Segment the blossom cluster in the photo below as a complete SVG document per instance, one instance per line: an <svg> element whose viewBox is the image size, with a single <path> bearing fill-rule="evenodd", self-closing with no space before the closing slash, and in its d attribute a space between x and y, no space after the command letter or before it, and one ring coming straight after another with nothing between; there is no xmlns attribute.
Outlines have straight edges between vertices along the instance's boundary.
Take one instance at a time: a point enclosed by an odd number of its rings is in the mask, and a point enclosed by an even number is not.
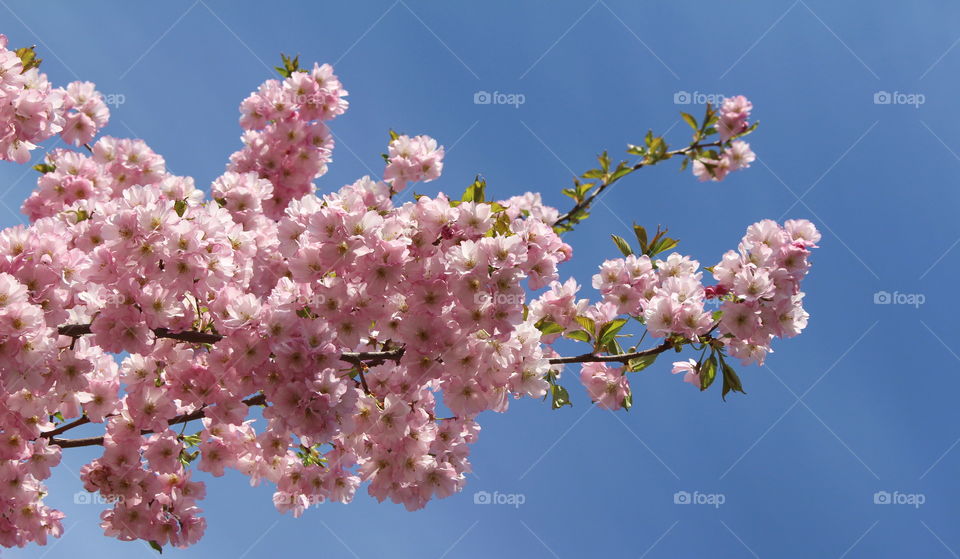
<svg viewBox="0 0 960 559"><path fill-rule="evenodd" d="M719 284L705 287L698 262L675 252L660 260L643 254L605 262L593 281L603 300L578 299L576 281L559 282L558 265L572 258L572 250L553 229L560 213L532 192L491 203L476 193L467 201L425 196L401 204L392 197L409 182L439 178L444 150L430 136L397 136L390 142L384 181L366 178L319 195L311 181L325 172L334 144L325 122L346 111L345 91L328 64L265 83L240 105L244 146L210 187L209 199L190 178L169 173L163 158L141 141L94 136L108 116L92 84L76 82L58 94L34 68L24 72L3 38L0 53L0 96L36 97L37 112L24 120L17 100L0 108L0 139L6 159L24 160L20 151L58 131L73 145L90 143L89 153L57 148L47 153L36 188L22 207L32 223L0 231L0 456L0 546L24 545L61 534L61 513L43 504L43 481L60 458L61 435L75 422L103 424L102 454L81 468L84 489L100 493L111 506L100 515L107 536L187 547L202 537L206 524L199 507L206 486L192 477L193 468L220 477L228 468L275 487L275 508L299 515L314 503L349 502L364 483L370 495L415 509L460 490L470 469L469 449L479 436L478 414L507 411L511 398L548 396L563 368L550 363L558 337L586 328L593 339L620 316L635 317L656 337L696 341L716 327L705 301L722 297L721 339L737 357L752 357L775 335L792 336L805 322L799 285L818 234L809 222L752 225L740 246L712 270ZM587 362L579 375L592 400L609 410L630 405L626 368Z"/></svg>
<svg viewBox="0 0 960 559"><path fill-rule="evenodd" d="M444 154L444 148L438 145L435 139L422 135L416 136L412 138L406 135L401 135L391 140L388 147L387 164L384 174L384 180L390 184L395 192L404 189L409 182L429 182L439 177L442 171L442 161Z"/></svg>
<svg viewBox="0 0 960 559"><path fill-rule="evenodd" d="M18 52L7 49L8 38L0 33L0 159L22 163L29 161L31 151L41 142L59 133L68 144L80 145L90 140L109 121L109 112L100 95L89 82L72 82L66 89L53 87L45 75L34 66L27 67ZM31 57L33 50L27 49Z"/></svg>
<svg viewBox="0 0 960 559"><path fill-rule="evenodd" d="M730 172L748 168L756 158L748 143L741 140L734 140L725 147L718 157L698 157L693 163L692 169L695 176L701 181L722 181ZM718 119L715 127L719 135L721 144L725 144L733 138L747 131L750 127L748 120L753 107L752 103L743 95L725 98L720 108Z"/></svg>
<svg viewBox="0 0 960 559"><path fill-rule="evenodd" d="M763 364L766 355L771 352L770 343L774 337L787 338L798 335L807 325L808 315L802 304L804 294L800 289L800 281L808 273L810 249L815 247L821 237L815 226L807 220L787 220L782 227L772 220L764 220L750 226L736 251L728 251L713 269L713 274L718 283L711 292L722 299L720 329L731 355L740 358L744 364L752 363Z"/></svg>
<svg viewBox="0 0 960 559"><path fill-rule="evenodd" d="M725 350L745 364L762 364L774 337L787 338L795 336L806 327L808 316L802 305L801 281L808 271L810 251L820 239L820 234L812 223L806 220L788 220L782 227L771 220L764 220L749 227L739 246L739 252L729 251L711 271L717 284L706 286L697 261L673 251L666 259L652 259L646 254L606 260L591 283L602 295L602 302L591 305L587 299L576 297L579 287L574 279L552 283L549 290L530 303L529 313L534 319L558 325L554 333L541 337L544 343L551 344L564 335L576 338L577 331L593 324L593 330L586 333L593 339L598 337L602 326L623 315L632 317L645 326L647 333L654 337L699 342L718 329L717 340ZM589 363L582 367L580 377L594 403L609 409L620 409L631 394L625 375L628 369L601 363ZM685 373L684 381L700 387L698 362L691 360L674 363L673 373ZM719 304L707 306L711 299Z"/></svg>
<svg viewBox="0 0 960 559"><path fill-rule="evenodd" d="M290 201L314 191L312 180L326 173L334 145L332 134L324 123L344 113L348 107L347 93L329 65L315 65L311 72L294 72L283 81L269 80L242 102L240 124L245 131L243 138L244 148L230 155L229 171L241 173L252 172L273 183L273 196L263 201L264 213L272 219L278 219Z"/></svg>

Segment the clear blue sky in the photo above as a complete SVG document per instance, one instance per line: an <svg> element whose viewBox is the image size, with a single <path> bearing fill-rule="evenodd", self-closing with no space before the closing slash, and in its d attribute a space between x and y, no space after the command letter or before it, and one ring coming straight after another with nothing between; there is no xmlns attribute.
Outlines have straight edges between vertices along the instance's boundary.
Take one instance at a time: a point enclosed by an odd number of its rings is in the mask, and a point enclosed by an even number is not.
<svg viewBox="0 0 960 559"><path fill-rule="evenodd" d="M323 505L298 520L273 511L270 487L251 488L236 472L208 483L206 538L191 550L166 550L169 557L279 557L299 552L327 558L410 557L958 557L960 504L957 383L960 362L956 323L960 189L960 111L958 95L960 4L941 2L832 2L824 0L748 2L424 2L254 3L211 0L161 3L31 4L0 1L0 20L13 45L38 43L44 69L57 84L84 78L126 101L114 111L107 134L141 137L165 157L172 172L194 176L205 189L239 144L238 103L266 77L281 51L332 64L350 92L351 110L333 123L338 142L330 172L317 183L326 192L381 167L387 129L432 135L448 147L443 179L416 189L459 193L478 171L499 197L535 189L560 206L571 172L589 169L595 153L605 148L616 154L652 127L677 145L687 139L673 97L678 91L749 95L762 124L750 140L760 159L722 184L700 184L670 164L633 175L606 196L591 219L569 236L576 259L561 271L587 285L599 262L617 255L608 234L628 235L626 223L667 224L683 249L708 266L736 244L748 224L762 218L801 217L813 220L825 234L805 286L811 323L800 338L778 342L766 368L740 369L747 393L721 402L718 390L699 393L670 375L668 357L633 378L634 409L617 415L591 407L581 387L568 379L575 407L554 411L540 401L517 401L506 415L485 414L472 458L475 469L464 492L412 514L359 493L353 505ZM49 502L67 512L67 533L48 556L123 558L155 555L145 545L102 538L96 505L75 505L76 473L95 451L71 451L51 481ZM36 173L5 163L0 168L4 204L16 210L33 187ZM476 491L524 494L523 506L474 505ZM521 107L473 104L476 91L523 94ZM677 491L724 495L720 507L673 504ZM873 504L877 491L924 495L922 506ZM874 104L878 91L923 94L923 105ZM923 294L923 306L874 304L874 293ZM3 556L40 557L48 550L32 546ZM0 225L13 225L22 218L0 207Z"/></svg>

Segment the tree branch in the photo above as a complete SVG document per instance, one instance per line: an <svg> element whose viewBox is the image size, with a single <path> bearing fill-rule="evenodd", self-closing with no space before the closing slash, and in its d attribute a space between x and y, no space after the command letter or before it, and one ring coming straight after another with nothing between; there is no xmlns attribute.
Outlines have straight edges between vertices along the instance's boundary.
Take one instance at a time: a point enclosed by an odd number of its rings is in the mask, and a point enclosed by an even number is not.
<svg viewBox="0 0 960 559"><path fill-rule="evenodd" d="M568 211L560 216L553 225L562 225L569 221L579 213L588 209L592 203L598 196L622 177L609 181L600 182L598 188L594 189L592 193L581 201L577 203ZM685 155L694 150L707 147L718 147L722 144L719 142L714 142L709 144L692 144L683 148L666 152L663 159L669 158L678 155ZM629 168L631 172L638 170L648 164L642 161Z"/></svg>
<svg viewBox="0 0 960 559"><path fill-rule="evenodd" d="M550 358L549 363L554 364L588 363L591 362L617 362L625 364L634 359L659 354L673 348L674 344L668 340L657 346L646 350L620 354L602 355L597 355L592 353L582 354L577 356Z"/></svg>
<svg viewBox="0 0 960 559"><path fill-rule="evenodd" d="M595 362L617 362L626 365L632 360L662 353L677 346L672 341L667 340L657 346L646 350L619 354L601 355L590 353L573 356L548 358L551 365ZM50 440L50 444L68 448L103 445L104 436L74 439L63 439L56 436L71 429L89 423L89 419L85 416L39 435ZM399 362L405 351L404 347L382 351L341 353L340 359L362 368L382 364L389 361ZM163 327L153 331L159 337L195 343L214 343L223 339L220 335L193 331L171 332ZM58 330L60 334L76 338L91 333L89 324L62 325ZM169 425L175 425L206 417L204 407L190 413L178 415L168 421ZM260 394L242 401L249 406L266 405L266 395ZM365 391L370 393L361 370L360 379ZM153 430L142 430L141 435L153 433Z"/></svg>
<svg viewBox="0 0 960 559"><path fill-rule="evenodd" d="M50 444L59 446L63 448L103 445L104 441L104 436L75 439L59 439L54 436L61 433L80 424L88 423L90 420L82 421L85 417L70 424L67 424L57 429L41 434L41 437L49 438ZM190 413L178 415L168 421L169 426L184 423L205 417L205 412L203 407ZM266 397L262 394L256 395L241 402L249 406L266 405ZM153 430L142 430L141 435L152 434Z"/></svg>

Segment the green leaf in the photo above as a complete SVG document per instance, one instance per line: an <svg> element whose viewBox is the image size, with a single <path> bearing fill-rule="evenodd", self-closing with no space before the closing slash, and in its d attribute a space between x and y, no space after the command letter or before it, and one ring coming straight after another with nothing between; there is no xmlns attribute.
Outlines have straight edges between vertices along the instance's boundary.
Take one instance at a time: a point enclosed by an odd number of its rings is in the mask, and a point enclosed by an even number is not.
<svg viewBox="0 0 960 559"><path fill-rule="evenodd" d="M155 541L150 539L148 543L151 548L155 550L159 553L161 554L163 553L163 549L161 545Z"/></svg>
<svg viewBox="0 0 960 559"><path fill-rule="evenodd" d="M390 141L398 140L399 136L394 130L390 129L389 131Z"/></svg>
<svg viewBox="0 0 960 559"><path fill-rule="evenodd" d="M742 132L731 137L730 140L734 140L740 138L749 134L753 132L759 126L759 120L750 125L747 129Z"/></svg>
<svg viewBox="0 0 960 559"><path fill-rule="evenodd" d="M664 237L650 246L648 254L651 256L673 249L678 245L679 241L668 237Z"/></svg>
<svg viewBox="0 0 960 559"><path fill-rule="evenodd" d="M564 406L569 406L573 407L573 403L570 400L570 394L566 391L568 390L558 384L554 384L550 392L553 400L550 404L550 407L556 410L561 408Z"/></svg>
<svg viewBox="0 0 960 559"><path fill-rule="evenodd" d="M725 402L725 397L729 391L739 392L745 394L746 394L742 387L741 381L733 368L721 356L720 360L722 368L723 380L722 398Z"/></svg>
<svg viewBox="0 0 960 559"><path fill-rule="evenodd" d="M588 317L584 316L577 316L575 319L577 323L581 325L584 329L592 334L592 333L596 332L596 325L594 321Z"/></svg>
<svg viewBox="0 0 960 559"><path fill-rule="evenodd" d="M636 237L641 248L641 252L646 253L647 249L647 234L645 228L634 223L633 227Z"/></svg>
<svg viewBox="0 0 960 559"><path fill-rule="evenodd" d="M551 401L551 408L556 409L568 405L572 407L567 390L556 382L558 373L557 371L551 370L543 378L547 380L551 387L550 391Z"/></svg>
<svg viewBox="0 0 960 559"><path fill-rule="evenodd" d="M621 161L615 170L611 175L607 181L611 183L629 174L635 170L625 161Z"/></svg>
<svg viewBox="0 0 960 559"><path fill-rule="evenodd" d="M622 403L623 408L628 411L629 411L633 404L632 397L632 391L628 390L628 391Z"/></svg>
<svg viewBox="0 0 960 559"><path fill-rule="evenodd" d="M577 330L572 332L566 333L564 336L568 338L584 342L590 342L592 338L592 334L584 330Z"/></svg>
<svg viewBox="0 0 960 559"><path fill-rule="evenodd" d="M184 214L187 208L187 204L186 200L181 199L176 201L174 205L175 211L179 217L183 217Z"/></svg>
<svg viewBox="0 0 960 559"><path fill-rule="evenodd" d="M600 155L598 157L598 161L602 170L605 173L609 172L610 160L607 151L605 151Z"/></svg>
<svg viewBox="0 0 960 559"><path fill-rule="evenodd" d="M593 169L587 171L581 175L582 178L593 179L602 178L606 176L606 172L600 169Z"/></svg>
<svg viewBox="0 0 960 559"><path fill-rule="evenodd" d="M598 345L602 347L614 339L616 335L629 320L625 318L618 318L603 325L600 330L598 336Z"/></svg>
<svg viewBox="0 0 960 559"><path fill-rule="evenodd" d="M20 58L22 65L22 69L21 73L24 73L30 69L39 67L42 61L42 59L36 57L35 46L31 46L29 47L22 47L14 51L16 55Z"/></svg>
<svg viewBox="0 0 960 559"><path fill-rule="evenodd" d="M564 332L564 328L560 325L546 318L543 318L534 325L540 330L542 334L547 335L552 334Z"/></svg>
<svg viewBox="0 0 960 559"><path fill-rule="evenodd" d="M46 163L38 163L31 168L43 174L55 171L56 169L55 165L50 164Z"/></svg>
<svg viewBox="0 0 960 559"><path fill-rule="evenodd" d="M552 409L558 409L564 406L572 406L572 402L570 401L568 391L562 386L558 384L553 384L551 388L552 403L551 404Z"/></svg>
<svg viewBox="0 0 960 559"><path fill-rule="evenodd" d="M612 355L619 355L625 353L616 338L616 336L614 336L606 343L603 349L608 353Z"/></svg>
<svg viewBox="0 0 960 559"><path fill-rule="evenodd" d="M301 70L299 66L299 55L293 58L291 58L281 52L281 57L283 64L282 68L279 66L275 68L280 75L285 78L289 78L292 74Z"/></svg>
<svg viewBox="0 0 960 559"><path fill-rule="evenodd" d="M650 355L647 355L632 359L628 363L628 372L639 372L653 364L656 360L659 354L654 354Z"/></svg>
<svg viewBox="0 0 960 559"><path fill-rule="evenodd" d="M680 112L681 116L686 123L695 131L699 131L699 126L695 118L691 115L684 112Z"/></svg>
<svg viewBox="0 0 960 559"><path fill-rule="evenodd" d="M479 175L477 175L474 181L464 192L461 201L466 202L472 202L481 203L485 202L485 191L486 181Z"/></svg>
<svg viewBox="0 0 960 559"><path fill-rule="evenodd" d="M717 368L717 359L715 354L712 351L710 357L704 362L700 364L699 368L701 387L701 391L706 390L713 382L715 380Z"/></svg>
<svg viewBox="0 0 960 559"><path fill-rule="evenodd" d="M179 459L182 465L186 467L192 462L199 456L199 450L190 453L183 451L180 452Z"/></svg>
<svg viewBox="0 0 960 559"><path fill-rule="evenodd" d="M629 256L633 254L633 251L628 242L624 239L616 235L611 235L612 240L624 256Z"/></svg>

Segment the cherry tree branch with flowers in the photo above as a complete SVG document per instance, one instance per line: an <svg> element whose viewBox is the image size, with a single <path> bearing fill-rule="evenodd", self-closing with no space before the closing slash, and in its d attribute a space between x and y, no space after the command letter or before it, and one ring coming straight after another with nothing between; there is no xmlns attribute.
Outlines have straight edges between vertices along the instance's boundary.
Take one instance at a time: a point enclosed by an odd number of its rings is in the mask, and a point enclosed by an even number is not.
<svg viewBox="0 0 960 559"><path fill-rule="evenodd" d="M574 203L563 215L532 193L490 201L480 176L456 199L443 194L400 204L393 197L413 182L436 180L442 173L444 150L432 137L390 134L382 182L367 177L320 196L313 181L325 173L335 143L326 123L347 110L346 91L328 64L302 70L297 59L284 56L280 80L268 80L239 105L243 144L205 195L189 177L173 175L143 140L96 137L109 121L109 111L92 83L78 81L57 89L49 83L33 48L10 50L0 34L0 159L23 164L38 144L56 136L78 149L51 149L39 165L37 187L22 206L31 223L0 231L0 471L0 546L21 546L61 535L63 513L44 504L44 484L65 448L103 446L103 453L79 472L85 489L103 496L113 505L100 516L106 536L185 548L201 538L207 523L199 507L205 484L191 478L195 469L220 477L228 467L275 487L274 506L299 517L311 503L351 500L362 483L373 497L415 509L462 490L481 411L507 411L511 397L549 398L553 409L573 404L561 381L566 365L580 365L579 377L594 404L609 409L631 408L630 374L651 367L661 353L693 349L699 358L673 362L673 371L703 391L722 378L721 396L744 390L730 360L762 364L774 339L796 336L807 324L800 287L820 235L808 220L751 224L738 246L711 268L673 250L679 241L635 224L635 242L612 236L623 257L606 260L591 281L601 299L579 298L576 279L560 280L558 265L572 258L572 248L560 237L588 217L593 203L619 180L644 167L679 157L698 179L718 181L755 160L743 137L753 131L750 101L739 95L707 109L701 119L682 113L693 132L690 144L676 150L651 132L614 165L606 152L564 192ZM553 346L560 339L587 344L583 353L563 357ZM64 439L65 432L102 423L102 435ZM644 328L639 342L627 345L632 325ZM647 335L658 340L648 349L639 348ZM705 286L704 270L716 281Z"/></svg>

